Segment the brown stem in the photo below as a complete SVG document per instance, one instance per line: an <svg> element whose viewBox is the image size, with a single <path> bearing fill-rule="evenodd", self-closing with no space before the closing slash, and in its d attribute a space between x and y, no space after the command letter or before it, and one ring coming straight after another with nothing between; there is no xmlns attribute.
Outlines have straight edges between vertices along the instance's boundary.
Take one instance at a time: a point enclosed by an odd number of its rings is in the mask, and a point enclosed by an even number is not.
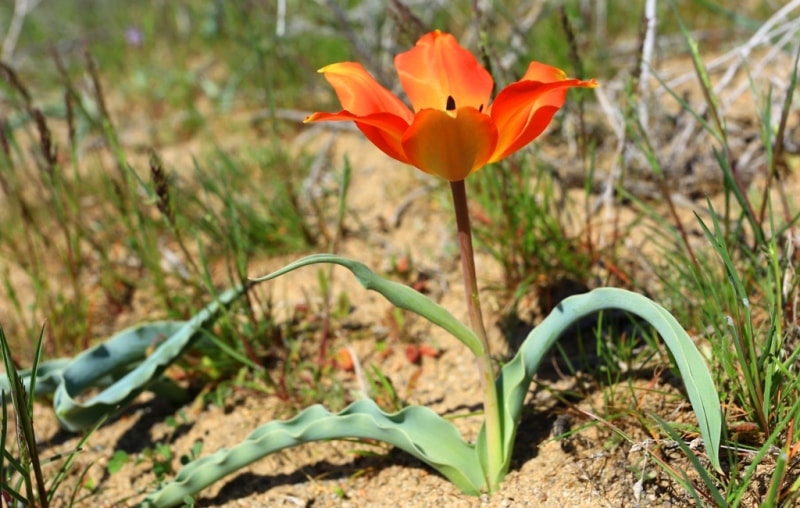
<svg viewBox="0 0 800 508"><path fill-rule="evenodd" d="M465 181L451 182L451 187L457 224L459 248L461 256L462 273L465 285L470 322L473 330L479 337L483 344L486 352L489 353L489 347L481 310L474 259L474 255L469 214L465 186Z"/></svg>
<svg viewBox="0 0 800 508"><path fill-rule="evenodd" d="M465 185L465 181L451 182L451 186L458 233L458 240L470 322L473 331L481 341L484 353L476 358L484 396L484 411L487 436L488 471L486 471L490 492L496 490L505 461L505 454L502 448L502 425L498 395L495 385L495 375L488 341L481 310L475 266L469 213Z"/></svg>

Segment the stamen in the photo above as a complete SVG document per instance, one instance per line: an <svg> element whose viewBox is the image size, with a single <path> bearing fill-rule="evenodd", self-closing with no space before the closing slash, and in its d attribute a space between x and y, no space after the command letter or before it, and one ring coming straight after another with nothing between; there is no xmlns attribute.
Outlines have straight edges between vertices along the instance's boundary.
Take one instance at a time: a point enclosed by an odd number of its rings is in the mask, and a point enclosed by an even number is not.
<svg viewBox="0 0 800 508"><path fill-rule="evenodd" d="M446 110L448 111L452 111L456 109L456 106L454 98L452 96L448 96L447 99L446 106Z"/></svg>
<svg viewBox="0 0 800 508"><path fill-rule="evenodd" d="M479 107L478 111L481 113L482 113L484 106L482 103Z"/></svg>

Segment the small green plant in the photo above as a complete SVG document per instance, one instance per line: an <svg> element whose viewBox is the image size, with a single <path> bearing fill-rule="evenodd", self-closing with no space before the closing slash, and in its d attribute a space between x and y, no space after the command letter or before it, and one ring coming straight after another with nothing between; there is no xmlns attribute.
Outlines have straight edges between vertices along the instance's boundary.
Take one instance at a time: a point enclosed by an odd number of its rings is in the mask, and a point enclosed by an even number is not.
<svg viewBox="0 0 800 508"><path fill-rule="evenodd" d="M172 451L168 443L157 443L153 448L147 447L142 451L141 456L136 463L146 462L150 463L157 481L163 481L169 475L173 473L172 462Z"/></svg>
<svg viewBox="0 0 800 508"><path fill-rule="evenodd" d="M118 473L130 460L128 453L122 450L116 450L112 456L109 460L107 465L107 469L108 473L112 475Z"/></svg>

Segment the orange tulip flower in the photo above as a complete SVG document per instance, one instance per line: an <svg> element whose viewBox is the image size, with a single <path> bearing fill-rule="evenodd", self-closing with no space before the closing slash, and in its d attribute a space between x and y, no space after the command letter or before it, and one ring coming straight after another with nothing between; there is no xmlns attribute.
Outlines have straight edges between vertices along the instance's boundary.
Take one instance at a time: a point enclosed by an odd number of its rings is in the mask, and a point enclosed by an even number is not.
<svg viewBox="0 0 800 508"><path fill-rule="evenodd" d="M344 109L337 113L314 112L304 122L331 121L353 121L371 142L390 157L452 182L460 181L487 164L499 161L517 151L540 135L564 102L567 90L572 87L596 87L596 80L567 79L564 71L533 61L522 79L501 90L490 105L493 78L470 52L459 45L454 36L437 30L421 37L413 49L395 56L395 64L401 84L413 106L413 112L397 97L377 82L359 63L347 62L328 65L320 70L334 89Z"/></svg>

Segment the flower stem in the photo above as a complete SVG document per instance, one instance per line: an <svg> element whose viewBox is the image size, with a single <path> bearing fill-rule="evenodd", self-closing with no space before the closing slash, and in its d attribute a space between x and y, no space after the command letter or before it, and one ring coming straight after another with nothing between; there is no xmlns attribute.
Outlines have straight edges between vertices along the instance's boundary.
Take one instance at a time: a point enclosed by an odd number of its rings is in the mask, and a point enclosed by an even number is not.
<svg viewBox="0 0 800 508"><path fill-rule="evenodd" d="M488 466L487 474L487 484L490 491L497 490L504 461L501 414L495 382L495 375L487 336L482 315L475 266L470 222L465 182L461 181L451 182L451 187L457 226L459 248L469 316L471 327L483 344L483 354L476 358L484 396L484 408L487 450L478 451L487 453Z"/></svg>

